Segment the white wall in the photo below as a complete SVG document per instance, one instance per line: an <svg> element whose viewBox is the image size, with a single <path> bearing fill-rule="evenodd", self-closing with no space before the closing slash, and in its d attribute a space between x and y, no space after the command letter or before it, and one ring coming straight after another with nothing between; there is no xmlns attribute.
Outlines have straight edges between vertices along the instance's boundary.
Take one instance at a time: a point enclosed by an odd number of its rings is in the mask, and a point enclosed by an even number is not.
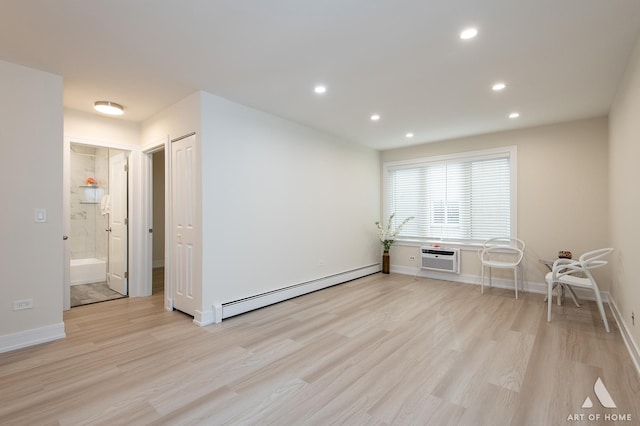
<svg viewBox="0 0 640 426"><path fill-rule="evenodd" d="M141 125L137 123L129 122L125 120L103 116L65 108L64 111L64 135L69 138L89 142L94 141L99 144L106 142L117 144L137 146L141 145Z"/></svg>
<svg viewBox="0 0 640 426"><path fill-rule="evenodd" d="M189 134L193 132L200 133L200 104L201 92L195 92L182 100L155 115L142 123L142 142L144 146L148 145L167 138L174 139Z"/></svg>
<svg viewBox="0 0 640 426"><path fill-rule="evenodd" d="M373 223L380 218L380 179L379 154L375 151L336 138L293 122L203 93L202 116L203 284L203 310L210 309L213 303L224 303L380 262L380 249Z"/></svg>
<svg viewBox="0 0 640 426"><path fill-rule="evenodd" d="M62 77L1 61L0 62L0 91L2 98L0 109L0 197L3 202L0 229L0 351L65 336L62 320L63 290L62 152L63 140ZM34 309L12 311L12 301L32 298ZM34 223L34 208L47 209L47 223Z"/></svg>
<svg viewBox="0 0 640 426"><path fill-rule="evenodd" d="M198 178L201 217L196 222L202 225L201 241L196 243L197 253L203 257L193 281L202 285L201 309L196 312L196 321L201 323L205 314L211 319L212 306L378 263L380 252L373 223L379 219L380 197L379 153L275 116L233 103L204 92L197 92L143 123L142 130L143 146L167 137L171 139L195 132L201 167L194 172Z"/></svg>
<svg viewBox="0 0 640 426"><path fill-rule="evenodd" d="M535 283L544 283L545 267L537 262L539 257L554 258L559 250L569 250L576 255L591 250L608 246L608 126L606 117L477 136L426 144L400 149L384 151L381 155L382 162L417 158L505 146L516 145L518 153L518 200L517 235L527 243L525 280ZM394 245L391 251L392 267L416 268L419 257L418 247ZM462 255L461 274L477 277L481 274L476 251L464 251ZM600 270L597 275L604 292L609 289L610 277L607 271ZM497 273L508 278L508 270ZM409 261L410 256L416 257L416 261Z"/></svg>
<svg viewBox="0 0 640 426"><path fill-rule="evenodd" d="M640 195L640 169L639 165L640 155L640 40L634 52L610 114L610 198L611 218L610 222L611 244L617 251L614 253L612 295L636 345L640 345L640 288L638 284L640 275ZM630 317L635 312L635 327Z"/></svg>

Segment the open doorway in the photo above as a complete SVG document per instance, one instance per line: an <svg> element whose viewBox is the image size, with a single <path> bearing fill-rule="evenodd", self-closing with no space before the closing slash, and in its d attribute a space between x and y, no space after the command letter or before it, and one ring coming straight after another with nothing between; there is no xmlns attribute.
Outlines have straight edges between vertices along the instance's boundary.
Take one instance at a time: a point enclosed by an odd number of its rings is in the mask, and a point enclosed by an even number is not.
<svg viewBox="0 0 640 426"><path fill-rule="evenodd" d="M165 150L161 149L150 154L152 167L152 189L151 193L152 199L152 283L152 294L164 293L165 261Z"/></svg>
<svg viewBox="0 0 640 426"><path fill-rule="evenodd" d="M128 234L127 230L128 214L128 181L127 174L129 152L121 150L75 143L71 143L69 156L69 232L70 240L69 291L70 307L83 305L126 297L128 293Z"/></svg>

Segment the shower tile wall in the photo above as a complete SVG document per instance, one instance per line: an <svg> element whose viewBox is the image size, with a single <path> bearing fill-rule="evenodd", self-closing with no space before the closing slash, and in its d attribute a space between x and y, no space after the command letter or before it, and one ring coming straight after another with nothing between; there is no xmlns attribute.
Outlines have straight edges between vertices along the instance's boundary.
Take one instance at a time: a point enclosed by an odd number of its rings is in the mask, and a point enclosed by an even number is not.
<svg viewBox="0 0 640 426"><path fill-rule="evenodd" d="M70 215L71 229L70 242L72 259L87 258L97 258L106 260L108 255L108 236L106 230L108 226L108 216L101 214L101 197L108 192L108 149L76 145L72 145L71 153L70 188ZM86 188L86 180L89 176L97 180L97 188Z"/></svg>

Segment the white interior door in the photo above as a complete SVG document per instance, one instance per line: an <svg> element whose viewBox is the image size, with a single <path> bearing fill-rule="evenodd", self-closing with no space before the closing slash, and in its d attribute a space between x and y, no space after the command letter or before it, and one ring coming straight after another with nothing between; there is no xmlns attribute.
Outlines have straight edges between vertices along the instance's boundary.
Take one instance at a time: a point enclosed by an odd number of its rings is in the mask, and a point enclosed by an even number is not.
<svg viewBox="0 0 640 426"><path fill-rule="evenodd" d="M63 310L70 310L70 305L70 243L69 238L71 226L70 225L70 142L66 137L64 140L63 163L63 230L64 257L63 272Z"/></svg>
<svg viewBox="0 0 640 426"><path fill-rule="evenodd" d="M127 270L128 265L127 234L127 157L125 152L118 152L115 154L110 154L109 163L109 193L111 206L109 216L109 239L108 284L110 288L124 295L128 295Z"/></svg>
<svg viewBox="0 0 640 426"><path fill-rule="evenodd" d="M193 316L198 308L198 299L195 284L194 268L196 267L195 250L197 238L195 226L196 216L195 184L196 158L195 148L196 136L193 135L171 143L171 154L172 234L172 248L171 252L172 260L173 307L181 311Z"/></svg>

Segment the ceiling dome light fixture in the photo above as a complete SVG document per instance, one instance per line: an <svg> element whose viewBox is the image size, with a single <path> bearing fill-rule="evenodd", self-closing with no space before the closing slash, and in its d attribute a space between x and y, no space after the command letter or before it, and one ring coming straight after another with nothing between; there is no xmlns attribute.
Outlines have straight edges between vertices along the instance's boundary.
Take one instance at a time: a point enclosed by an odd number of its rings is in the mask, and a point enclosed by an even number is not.
<svg viewBox="0 0 640 426"><path fill-rule="evenodd" d="M323 85L317 85L316 87L315 85L314 92L317 94L322 94L326 93L327 87Z"/></svg>
<svg viewBox="0 0 640 426"><path fill-rule="evenodd" d="M499 83L495 83L492 87L492 90L496 91L500 91L505 89L506 88L506 84L502 82L497 82Z"/></svg>
<svg viewBox="0 0 640 426"><path fill-rule="evenodd" d="M405 137L408 138L413 138L414 136L414 134L410 132L408 133L406 133Z"/></svg>
<svg viewBox="0 0 640 426"><path fill-rule="evenodd" d="M98 111L105 114L112 115L122 115L124 112L124 108L120 105L116 103L108 101L95 101L94 108Z"/></svg>
<svg viewBox="0 0 640 426"><path fill-rule="evenodd" d="M373 121L377 121L381 118L379 114L374 114L372 115L371 115L370 119Z"/></svg>
<svg viewBox="0 0 640 426"><path fill-rule="evenodd" d="M512 112L509 116L510 119L515 119L520 117L520 114L517 112Z"/></svg>
<svg viewBox="0 0 640 426"><path fill-rule="evenodd" d="M479 31L475 28L467 28L460 33L460 38L464 40L472 39L473 38L477 36L478 32Z"/></svg>

